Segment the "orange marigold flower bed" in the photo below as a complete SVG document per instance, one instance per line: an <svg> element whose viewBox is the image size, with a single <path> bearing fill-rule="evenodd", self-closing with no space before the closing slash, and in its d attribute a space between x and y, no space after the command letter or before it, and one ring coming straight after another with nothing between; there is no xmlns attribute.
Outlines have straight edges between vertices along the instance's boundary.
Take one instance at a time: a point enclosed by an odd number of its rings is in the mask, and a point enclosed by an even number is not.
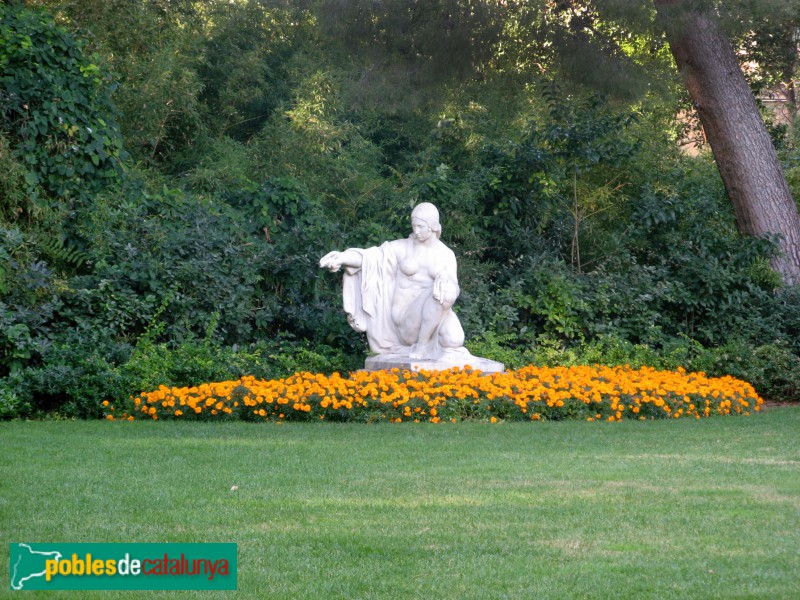
<svg viewBox="0 0 800 600"><path fill-rule="evenodd" d="M590 421L619 421L623 419L690 418L698 419L714 415L749 414L759 410L763 402L750 384L732 377L712 378L701 372L663 371L647 368L589 366L567 367L529 367L488 376L471 369L428 372L414 372L399 370L328 375L303 372L284 379L262 380L251 377L190 387L163 387L132 397L129 405L121 407L106 406L107 419L146 419L292 421L432 422L437 423L479 420L491 422L584 419Z"/></svg>

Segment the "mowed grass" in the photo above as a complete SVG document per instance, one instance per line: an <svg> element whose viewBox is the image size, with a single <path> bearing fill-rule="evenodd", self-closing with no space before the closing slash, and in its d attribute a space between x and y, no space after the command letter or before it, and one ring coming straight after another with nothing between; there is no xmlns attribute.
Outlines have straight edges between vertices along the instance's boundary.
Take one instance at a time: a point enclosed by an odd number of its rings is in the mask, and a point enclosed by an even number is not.
<svg viewBox="0 0 800 600"><path fill-rule="evenodd" d="M0 532L0 562L8 589L8 542L237 542L239 550L239 591L204 593L241 598L798 598L800 583L800 407L774 408L753 417L719 417L698 421L597 423L575 422L510 424L404 424L400 425L195 423L17 422L0 424ZM139 597L143 592L95 592L80 597ZM154 592L151 597L203 596L201 592ZM26 597L60 595L30 592Z"/></svg>

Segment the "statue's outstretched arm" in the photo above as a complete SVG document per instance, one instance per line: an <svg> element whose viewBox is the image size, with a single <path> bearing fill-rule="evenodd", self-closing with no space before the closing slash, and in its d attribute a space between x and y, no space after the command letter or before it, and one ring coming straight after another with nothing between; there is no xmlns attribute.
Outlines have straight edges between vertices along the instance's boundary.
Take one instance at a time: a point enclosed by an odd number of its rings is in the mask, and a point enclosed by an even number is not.
<svg viewBox="0 0 800 600"><path fill-rule="evenodd" d="M320 267L325 268L333 272L339 271L341 267L360 268L362 264L362 252L358 249L349 249L341 252L337 251L330 252L320 259Z"/></svg>

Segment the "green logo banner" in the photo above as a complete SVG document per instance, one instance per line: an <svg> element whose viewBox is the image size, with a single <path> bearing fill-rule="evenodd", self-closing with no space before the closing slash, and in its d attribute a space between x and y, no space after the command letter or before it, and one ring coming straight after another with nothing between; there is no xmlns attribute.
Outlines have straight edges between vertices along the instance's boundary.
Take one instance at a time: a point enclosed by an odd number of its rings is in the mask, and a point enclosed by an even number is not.
<svg viewBox="0 0 800 600"><path fill-rule="evenodd" d="M237 590L237 544L231 543L10 543L10 590Z"/></svg>

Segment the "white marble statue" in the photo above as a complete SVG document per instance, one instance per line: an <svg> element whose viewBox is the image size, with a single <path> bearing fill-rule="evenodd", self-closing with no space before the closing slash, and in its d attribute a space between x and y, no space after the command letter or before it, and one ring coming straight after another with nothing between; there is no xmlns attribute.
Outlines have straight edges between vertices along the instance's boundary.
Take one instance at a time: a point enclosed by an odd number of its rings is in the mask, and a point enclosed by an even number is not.
<svg viewBox="0 0 800 600"><path fill-rule="evenodd" d="M371 351L377 355L398 357L413 361L437 361L461 367L475 358L464 347L464 331L452 307L460 292L455 254L439 239L442 229L437 208L431 203L421 203L414 208L411 215L412 234L408 238L384 242L381 246L364 249L358 248L329 252L320 261L320 266L334 272L344 267L343 301L350 325L357 331L366 332Z"/></svg>

